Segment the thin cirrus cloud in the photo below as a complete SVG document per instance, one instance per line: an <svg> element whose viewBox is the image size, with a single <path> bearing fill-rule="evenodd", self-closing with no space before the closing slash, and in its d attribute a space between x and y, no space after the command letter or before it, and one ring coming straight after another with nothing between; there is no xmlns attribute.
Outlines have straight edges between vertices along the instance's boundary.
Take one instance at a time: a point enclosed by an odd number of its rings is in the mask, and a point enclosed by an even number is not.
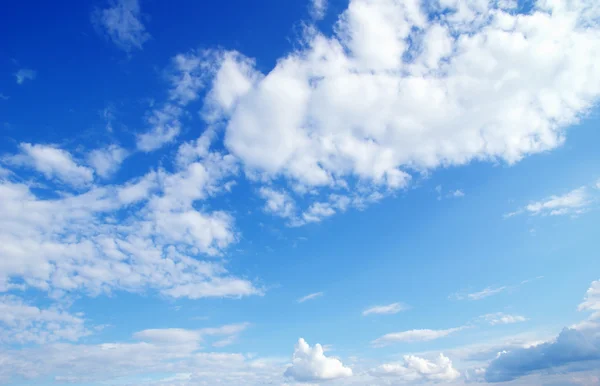
<svg viewBox="0 0 600 386"><path fill-rule="evenodd" d="M586 212L594 201L594 192L588 186L583 186L561 195L553 195L543 200L532 202L516 211L505 214L504 217L508 218L525 213L531 215L548 215L552 216L571 215L578 215Z"/></svg>
<svg viewBox="0 0 600 386"><path fill-rule="evenodd" d="M371 344L375 347L382 347L397 343L405 343L424 342L439 339L467 328L466 326L462 326L454 328L437 330L427 329L418 329L386 334L372 341Z"/></svg>
<svg viewBox="0 0 600 386"><path fill-rule="evenodd" d="M37 72L31 69L24 68L19 70L14 74L17 84L21 85L22 84L26 81L35 79L37 75Z"/></svg>
<svg viewBox="0 0 600 386"><path fill-rule="evenodd" d="M307 301L315 299L319 297L321 297L325 294L322 292L315 292L317 293L312 293L302 297L298 299L297 300L298 303L303 303Z"/></svg>
<svg viewBox="0 0 600 386"><path fill-rule="evenodd" d="M485 321L491 325L495 325L512 324L517 323L524 322L528 320L526 317L519 315L506 314L501 312L497 312L499 313L495 313L483 315L479 318Z"/></svg>
<svg viewBox="0 0 600 386"><path fill-rule="evenodd" d="M538 280L543 279L543 276L539 276L534 278L524 280L517 284L508 286L487 287L482 290L474 292L458 292L451 294L448 298L452 300L470 300L475 301L484 299L488 297L502 293L506 291L511 291L515 290L524 285L532 282Z"/></svg>
<svg viewBox="0 0 600 386"><path fill-rule="evenodd" d="M395 314L409 309L409 307L402 303L394 303L387 305L381 305L375 306L365 309L362 313L363 316L374 315L372 314L382 315L386 315Z"/></svg>

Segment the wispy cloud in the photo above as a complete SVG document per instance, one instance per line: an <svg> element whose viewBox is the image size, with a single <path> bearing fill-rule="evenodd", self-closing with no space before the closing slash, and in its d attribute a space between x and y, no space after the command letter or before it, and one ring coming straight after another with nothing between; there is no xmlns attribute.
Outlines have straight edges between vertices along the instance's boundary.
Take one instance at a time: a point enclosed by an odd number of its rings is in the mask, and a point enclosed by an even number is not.
<svg viewBox="0 0 600 386"><path fill-rule="evenodd" d="M388 305L382 305L371 307L363 311L361 315L366 316L372 314L395 314L406 310L410 308L402 303L393 303Z"/></svg>
<svg viewBox="0 0 600 386"><path fill-rule="evenodd" d="M593 201L591 193L587 186L583 186L562 195L553 195L543 200L532 202L524 207L512 212L507 213L502 217L508 218L525 213L532 215L548 215L552 216L567 215L576 215L586 212Z"/></svg>
<svg viewBox="0 0 600 386"><path fill-rule="evenodd" d="M323 19L326 13L328 4L328 0L312 0L311 3L311 7L310 11L311 15L315 20L319 20Z"/></svg>
<svg viewBox="0 0 600 386"><path fill-rule="evenodd" d="M497 312L499 313L494 313L483 315L479 318L485 321L491 325L510 324L522 322L529 320L523 316L519 315L514 315L502 313L503 312Z"/></svg>
<svg viewBox="0 0 600 386"><path fill-rule="evenodd" d="M386 334L379 338L378 338L371 342L374 347L381 347L396 343L404 342L408 343L430 341L445 337L449 335L467 328L466 326L462 326L454 328L438 330L424 329L417 329L405 331Z"/></svg>
<svg viewBox="0 0 600 386"><path fill-rule="evenodd" d="M322 292L315 292L317 293L312 293L303 297L302 297L297 300L298 303L302 303L307 301L310 300L323 296L325 294Z"/></svg>
<svg viewBox="0 0 600 386"><path fill-rule="evenodd" d="M518 288L523 285L533 281L538 280L543 278L543 276L539 276L534 278L524 280L518 284L510 286L487 287L482 290L474 292L457 292L448 296L452 300L480 300L509 290L513 290Z"/></svg>
<svg viewBox="0 0 600 386"><path fill-rule="evenodd" d="M135 49L142 49L142 45L150 38L150 34L146 30L140 19L141 15L140 7L137 0L112 0L108 8L95 10L92 15L92 19L97 28L107 35L117 47L127 52L130 52Z"/></svg>
<svg viewBox="0 0 600 386"><path fill-rule="evenodd" d="M37 74L35 70L24 68L19 70L14 74L16 79L17 84L23 84L25 81L30 80L34 80Z"/></svg>

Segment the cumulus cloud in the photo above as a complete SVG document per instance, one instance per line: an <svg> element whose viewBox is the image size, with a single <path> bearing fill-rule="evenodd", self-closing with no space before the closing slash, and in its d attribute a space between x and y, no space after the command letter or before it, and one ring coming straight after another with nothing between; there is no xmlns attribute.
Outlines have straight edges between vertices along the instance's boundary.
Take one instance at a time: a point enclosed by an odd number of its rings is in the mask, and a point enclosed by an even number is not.
<svg viewBox="0 0 600 386"><path fill-rule="evenodd" d="M303 48L281 58L272 70L262 74L250 68L239 72L244 85L223 107L225 124L225 145L251 171L271 177L286 176L292 183L312 187L339 186L340 181L351 184L358 181L387 189L397 189L408 185L411 173L452 165L462 165L473 160L502 160L511 164L528 155L555 148L564 142L566 127L576 122L597 101L600 94L600 72L592 65L600 48L598 23L584 2L537 2L528 13L520 14L503 2L440 2L435 9L435 17L427 17L421 2L409 2L352 0L339 18L333 36L326 36L309 27ZM214 80L212 89L227 87L228 79Z"/></svg>
<svg viewBox="0 0 600 386"><path fill-rule="evenodd" d="M142 49L143 44L150 38L150 35L141 21L141 12L138 0L110 0L108 8L102 9L96 9L91 18L98 29L103 33L119 48L127 52L130 52L136 49Z"/></svg>
<svg viewBox="0 0 600 386"><path fill-rule="evenodd" d="M52 145L22 143L19 147L21 152L19 154L4 158L9 163L33 167L37 171L42 173L47 179L57 179L63 182L77 187L81 187L91 183L94 177L94 173L92 169L78 164L69 152Z"/></svg>
<svg viewBox="0 0 600 386"><path fill-rule="evenodd" d="M266 187L261 187L258 194L265 200L264 210L269 213L271 213L284 218L291 218L295 213L295 202L285 191L281 191Z"/></svg>
<svg viewBox="0 0 600 386"><path fill-rule="evenodd" d="M542 370L572 366L576 368L585 369L597 368L600 360L600 341L596 338L587 336L576 330L566 328L559 335L556 340L529 348L519 349L502 354L496 359L491 362L486 371L485 378L488 382L505 382Z"/></svg>
<svg viewBox="0 0 600 386"><path fill-rule="evenodd" d="M102 149L96 149L91 152L88 157L88 164L93 167L97 175L103 178L108 178L114 174L128 155L127 151L118 145L111 145Z"/></svg>
<svg viewBox="0 0 600 386"><path fill-rule="evenodd" d="M454 368L450 359L441 353L438 357L431 361L414 355L407 355L403 357L404 363L387 363L370 370L370 374L376 377L389 377L404 382L447 382L456 380L461 374Z"/></svg>
<svg viewBox="0 0 600 386"><path fill-rule="evenodd" d="M533 215L549 215L553 216L562 215L573 215L580 214L586 211L588 206L592 203L591 197L587 187L584 186L573 190L563 195L556 196L556 195L551 196L546 199L528 204L528 205L523 208L505 215L505 217L511 217L523 213L527 213Z"/></svg>
<svg viewBox="0 0 600 386"><path fill-rule="evenodd" d="M30 80L34 80L37 74L35 70L29 69L24 68L19 70L14 74L16 79L17 84L23 84L25 81Z"/></svg>
<svg viewBox="0 0 600 386"><path fill-rule="evenodd" d="M388 305L383 305L371 307L363 311L361 315L366 316L372 314L385 314L383 315L391 314L395 314L399 312L407 310L409 307L402 303L393 303Z"/></svg>
<svg viewBox="0 0 600 386"><path fill-rule="evenodd" d="M429 341L445 337L449 335L464 329L466 327L455 327L457 328L444 329L440 330L422 329L409 330L407 331L391 333L382 336L372 342L372 346L379 347L386 346L392 344L402 342L418 342Z"/></svg>
<svg viewBox="0 0 600 386"><path fill-rule="evenodd" d="M487 314L480 317L491 325L508 324L518 323L527 321L528 319L520 315L515 315L507 314L500 312L497 313Z"/></svg>
<svg viewBox="0 0 600 386"><path fill-rule="evenodd" d="M349 377L353 374L352 369L344 366L340 360L325 356L322 346L318 344L311 348L305 340L300 338L296 344L294 353L292 359L292 363L285 372L285 376L292 378L300 382L306 382L323 381Z"/></svg>
<svg viewBox="0 0 600 386"><path fill-rule="evenodd" d="M302 303L307 301L310 300L323 296L323 292L318 292L316 293L312 293L308 295L302 297L297 300L298 303Z"/></svg>

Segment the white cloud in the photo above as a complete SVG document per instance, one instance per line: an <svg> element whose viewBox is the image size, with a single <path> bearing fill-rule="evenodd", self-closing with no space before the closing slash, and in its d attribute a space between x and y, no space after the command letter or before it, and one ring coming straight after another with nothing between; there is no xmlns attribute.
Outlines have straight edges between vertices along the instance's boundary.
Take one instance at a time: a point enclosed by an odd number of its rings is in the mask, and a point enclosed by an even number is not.
<svg viewBox="0 0 600 386"><path fill-rule="evenodd" d="M540 3L527 14L504 11L510 4L497 7L495 2L442 3L443 11L428 19L419 2L351 0L347 9L340 17L333 36L327 37L309 27L303 48L281 58L270 72L256 76L223 105L226 123L225 144L232 153L241 159L247 170L275 178L284 175L291 183L312 187L331 187L338 182L368 184L385 189L397 189L407 185L410 172L427 171L441 166L462 165L473 160L502 160L510 164L528 155L555 148L564 142L565 128L579 120L600 97L600 73L592 64L600 47L598 24L581 2L562 7L559 3ZM227 86L228 80L224 77L213 82L213 89ZM246 69L243 74L258 72Z"/></svg>
<svg viewBox="0 0 600 386"><path fill-rule="evenodd" d="M500 312L497 313L487 314L480 317L491 325L508 324L523 322L527 321L528 319L522 316L518 315L513 315L507 314Z"/></svg>
<svg viewBox="0 0 600 386"><path fill-rule="evenodd" d="M111 145L105 148L93 150L88 157L88 162L94 169L97 175L104 178L108 178L114 174L128 155L126 150L117 145Z"/></svg>
<svg viewBox="0 0 600 386"><path fill-rule="evenodd" d="M182 113L182 109L175 105L167 104L161 109L153 110L147 121L151 128L146 132L137 136L137 148L142 151L149 152L156 150L169 143L173 142L179 134L181 130L181 124L179 119Z"/></svg>
<svg viewBox="0 0 600 386"><path fill-rule="evenodd" d="M316 20L320 20L323 19L326 13L328 4L328 0L310 0L311 2L311 6L310 11L312 18Z"/></svg>
<svg viewBox="0 0 600 386"><path fill-rule="evenodd" d="M138 0L110 0L110 7L103 9L97 9L93 15L93 20L96 26L100 28L115 45L126 52L130 52L136 49L142 49L142 45L150 38L150 34L146 30L140 19L141 15L140 8Z"/></svg>
<svg viewBox="0 0 600 386"><path fill-rule="evenodd" d="M545 200L531 203L525 207L526 211L532 214L538 214L561 215L582 213L581 212L590 204L588 192L586 187L581 187L561 196L552 196Z"/></svg>
<svg viewBox="0 0 600 386"><path fill-rule="evenodd" d="M302 303L306 301L310 300L323 296L323 292L318 292L316 293L312 293L308 295L302 297L297 300L298 303Z"/></svg>
<svg viewBox="0 0 600 386"><path fill-rule="evenodd" d="M363 311L362 314L364 316L372 314L395 314L399 312L407 310L409 307L402 303L394 303L387 305L383 305L371 307Z"/></svg>
<svg viewBox="0 0 600 386"><path fill-rule="evenodd" d="M585 310L596 311L600 311L600 280L598 281L594 281L589 288L586 293L584 301L578 306L579 311Z"/></svg>
<svg viewBox="0 0 600 386"><path fill-rule="evenodd" d="M58 308L52 308L42 309L26 303L18 297L10 295L2 295L0 299L0 343L25 344L29 343L44 344L51 342L64 340L69 341L75 341L91 333L85 326L83 317L72 315L65 311Z"/></svg>
<svg viewBox="0 0 600 386"><path fill-rule="evenodd" d="M23 69L18 70L15 74L16 81L19 85L24 83L27 80L34 80L37 74L35 70L27 69L23 68Z"/></svg>
<svg viewBox="0 0 600 386"><path fill-rule="evenodd" d="M36 193L32 188L35 182L29 184L0 180L0 253L4 258L0 264L0 282L5 290L18 282L26 288L36 288L57 296L64 292L82 291L93 294L122 290L139 292L148 289L154 289L167 296L196 298L207 297L244 296L263 293L249 281L229 274L220 259L203 260L202 255L218 256L237 239L233 218L227 213L218 210L208 211L196 208L197 203L222 192L228 178L237 172L233 156L209 152L201 159L182 166L173 173L160 169L149 173L145 176L116 186L88 186L84 192L73 195L56 189L54 197ZM69 176L79 169L65 151L43 147L41 152L32 151L38 163L32 165L45 172ZM38 149L38 145L26 145L25 150ZM65 163L71 167L57 169ZM114 217L119 211L119 221Z"/></svg>
<svg viewBox="0 0 600 386"><path fill-rule="evenodd" d="M281 191L266 187L261 187L258 194L266 201L264 208L265 212L271 213L284 218L289 218L295 215L295 204L293 199L285 191Z"/></svg>
<svg viewBox="0 0 600 386"><path fill-rule="evenodd" d="M450 196L455 198L464 197L465 195L463 191L459 189L452 192L450 192Z"/></svg>
<svg viewBox="0 0 600 386"><path fill-rule="evenodd" d="M304 382L323 381L349 377L353 374L352 369L344 366L342 362L338 359L325 356L322 346L317 343L312 349L305 340L300 338L295 347L291 365L285 372L285 376L292 378L300 382Z"/></svg>
<svg viewBox="0 0 600 386"><path fill-rule="evenodd" d="M480 291L466 294L466 298L470 300L480 300L488 297L494 295L498 294L504 291L509 289L510 288L506 286L503 286L499 287L488 287ZM460 295L458 295L457 299L461 300L459 299L465 298Z"/></svg>
<svg viewBox="0 0 600 386"><path fill-rule="evenodd" d="M452 366L452 361L441 353L438 357L431 361L414 355L405 355L403 363L390 363L381 365L368 372L375 377L392 377L403 382L448 382L453 381L460 377L460 373Z"/></svg>
<svg viewBox="0 0 600 386"><path fill-rule="evenodd" d="M71 185L79 187L87 185L92 182L94 175L93 170L87 167L78 165L73 158L71 154L67 151L51 145L43 145L37 144L23 143L19 146L21 153L4 159L8 162L19 165L31 166L43 174L47 179L58 179L63 182Z"/></svg>
<svg viewBox="0 0 600 386"><path fill-rule="evenodd" d="M440 330L422 329L418 329L400 332L386 334L377 339L372 342L372 346L379 347L386 346L394 343L405 342L418 342L429 341L445 337L449 335L464 329L466 327L453 328Z"/></svg>

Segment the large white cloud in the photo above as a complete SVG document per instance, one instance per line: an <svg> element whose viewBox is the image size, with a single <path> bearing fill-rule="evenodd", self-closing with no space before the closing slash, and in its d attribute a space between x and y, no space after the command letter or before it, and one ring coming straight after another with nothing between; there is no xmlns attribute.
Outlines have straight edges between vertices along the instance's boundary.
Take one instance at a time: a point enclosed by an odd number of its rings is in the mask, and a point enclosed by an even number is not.
<svg viewBox="0 0 600 386"><path fill-rule="evenodd" d="M282 57L271 71L263 74L251 66L252 62L238 54L223 55L222 70L237 76L215 78L210 94L226 89L228 98L211 97L206 101L225 118L227 148L242 161L248 170L272 176L287 176L292 183L307 186L338 186L357 180L392 189L407 185L412 171L423 171L450 165L461 165L473 160L502 160L511 164L528 155L552 149L564 143L565 129L589 110L600 96L600 71L595 63L600 51L600 29L593 1L537 1L529 11L521 13L507 2L441 1L436 2L352 0L338 21L333 36L325 36L313 28L307 28L303 48Z"/></svg>
<svg viewBox="0 0 600 386"><path fill-rule="evenodd" d="M349 377L353 374L352 369L344 366L340 360L325 356L322 346L318 344L311 348L305 340L300 338L295 347L291 365L285 372L285 376L292 378L300 382L304 382L323 381Z"/></svg>

